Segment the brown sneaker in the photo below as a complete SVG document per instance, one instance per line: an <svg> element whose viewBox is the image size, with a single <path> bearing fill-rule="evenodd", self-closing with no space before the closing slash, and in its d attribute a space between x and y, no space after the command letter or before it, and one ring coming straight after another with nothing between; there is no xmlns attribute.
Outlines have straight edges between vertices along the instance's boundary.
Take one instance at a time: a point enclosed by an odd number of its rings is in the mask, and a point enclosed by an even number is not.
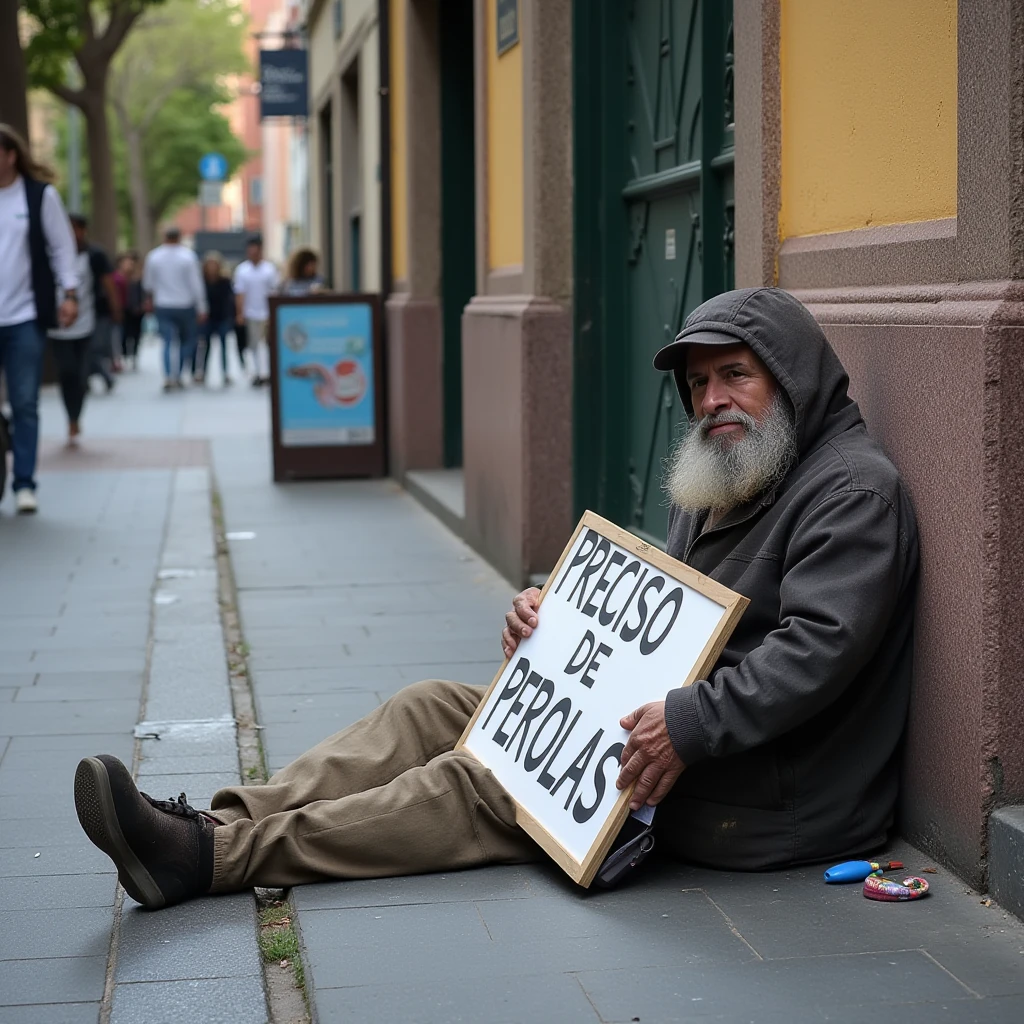
<svg viewBox="0 0 1024 1024"><path fill-rule="evenodd" d="M205 894L212 887L214 823L186 803L184 792L176 801L157 801L139 791L127 768L111 754L82 759L76 771L74 789L76 808L80 822L89 839L114 861L121 884L130 896L145 907L155 909Z"/></svg>

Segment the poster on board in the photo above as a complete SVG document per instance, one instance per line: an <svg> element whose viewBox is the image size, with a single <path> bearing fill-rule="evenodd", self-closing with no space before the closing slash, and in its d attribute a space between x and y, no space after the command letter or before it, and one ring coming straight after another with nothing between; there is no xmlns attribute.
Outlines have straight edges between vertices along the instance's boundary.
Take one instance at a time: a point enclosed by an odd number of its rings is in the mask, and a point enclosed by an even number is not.
<svg viewBox="0 0 1024 1024"><path fill-rule="evenodd" d="M621 753L629 734L619 726L620 718L647 702L663 700L668 691L703 677L710 671L749 601L592 512L585 513L543 589L537 627L502 666L458 744L487 766L515 800L519 825L578 883L588 887L627 816L630 791L615 789Z"/></svg>
<svg viewBox="0 0 1024 1024"><path fill-rule="evenodd" d="M384 444L381 405L382 376L379 337L379 301L376 295L319 295L271 298L270 332L275 480L320 477L370 476L384 473Z"/></svg>

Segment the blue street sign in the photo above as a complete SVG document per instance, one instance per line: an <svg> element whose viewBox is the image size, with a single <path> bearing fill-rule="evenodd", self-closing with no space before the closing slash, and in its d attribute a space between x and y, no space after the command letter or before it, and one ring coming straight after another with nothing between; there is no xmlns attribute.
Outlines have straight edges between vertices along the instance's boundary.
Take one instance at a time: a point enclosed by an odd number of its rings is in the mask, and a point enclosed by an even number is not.
<svg viewBox="0 0 1024 1024"><path fill-rule="evenodd" d="M210 181L221 181L225 179L227 172L227 161L223 155L214 152L205 154L199 161L199 171L203 180Z"/></svg>

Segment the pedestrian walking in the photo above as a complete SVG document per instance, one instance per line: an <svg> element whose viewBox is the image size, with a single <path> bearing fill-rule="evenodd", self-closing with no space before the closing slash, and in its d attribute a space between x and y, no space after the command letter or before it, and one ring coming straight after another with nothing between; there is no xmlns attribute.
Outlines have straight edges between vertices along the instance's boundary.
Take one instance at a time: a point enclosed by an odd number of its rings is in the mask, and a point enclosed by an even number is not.
<svg viewBox="0 0 1024 1024"><path fill-rule="evenodd" d="M113 277L113 267L106 253L101 247L91 244L88 239L88 219L80 213L72 213L70 219L76 242L80 268L83 255L87 259L92 296L84 296L85 285L80 278L80 309L87 304L87 298L91 298L93 315L87 354L86 387L88 378L97 375L101 377L108 392L112 390L115 383L112 364L114 355L113 342L114 324L121 323L122 309ZM71 422L76 421L77 417L70 417ZM78 330L74 324L69 329Z"/></svg>
<svg viewBox="0 0 1024 1024"><path fill-rule="evenodd" d="M279 277L277 269L273 263L263 258L262 238L255 236L247 244L246 250L247 258L239 264L235 271L233 283L236 300L236 322L246 326L248 345L254 351L255 375L250 383L257 388L269 383L269 352L266 339L269 316L269 297L277 288Z"/></svg>
<svg viewBox="0 0 1024 1024"><path fill-rule="evenodd" d="M226 387L232 383L228 373L227 339L235 318L235 300L231 280L224 274L223 259L220 253L213 251L206 255L203 261L203 276L208 308L207 319L200 332L200 341L192 365L194 380L198 383L204 382L214 335L218 338L220 348L223 382Z"/></svg>
<svg viewBox="0 0 1024 1024"><path fill-rule="evenodd" d="M156 316L163 343L164 392L182 388L181 371L191 364L193 350L196 344L198 326L206 321L207 301L198 258L192 250L182 245L180 229L172 226L166 230L164 243L152 250L146 257L143 274L143 288Z"/></svg>
<svg viewBox="0 0 1024 1024"><path fill-rule="evenodd" d="M49 330L63 402L68 419L68 447L76 447L81 430L80 422L90 377L101 359L96 338L100 322L100 297L106 298L106 307L114 318L118 316L119 304L109 261L101 248L89 245L87 234L88 220L80 214L72 214L70 218L77 247L76 263L80 298L77 317L68 327ZM104 366L108 391L113 385L113 380Z"/></svg>
<svg viewBox="0 0 1024 1024"><path fill-rule="evenodd" d="M318 254L310 248L300 248L293 253L289 260L286 279L281 287L281 294L288 296L303 296L323 290L323 282L318 273Z"/></svg>
<svg viewBox="0 0 1024 1024"><path fill-rule="evenodd" d="M11 127L0 123L0 368L5 374L12 413L13 485L19 514L35 513L37 506L35 477L38 443L38 401L46 330L53 326L68 327L78 315L78 283L75 240L59 194L52 184L53 173L32 159L24 139ZM56 285L62 287L59 302Z"/></svg>
<svg viewBox="0 0 1024 1024"><path fill-rule="evenodd" d="M133 369L137 369L137 354L142 334L142 327L144 312L144 300L138 256L134 251L129 251L119 256L113 277L122 308L122 325L120 351L122 356Z"/></svg>

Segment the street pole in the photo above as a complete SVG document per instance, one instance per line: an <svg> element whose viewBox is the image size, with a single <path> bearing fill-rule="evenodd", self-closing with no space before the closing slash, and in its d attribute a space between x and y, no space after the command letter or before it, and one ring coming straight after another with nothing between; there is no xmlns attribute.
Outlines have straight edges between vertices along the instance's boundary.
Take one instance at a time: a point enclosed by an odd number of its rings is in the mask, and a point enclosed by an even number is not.
<svg viewBox="0 0 1024 1024"><path fill-rule="evenodd" d="M82 213L81 125L81 112L78 107L68 103L67 110L68 144L68 198L70 210L76 213ZM69 61L67 65L66 78L67 84L73 88L77 86L76 68L73 62Z"/></svg>
<svg viewBox="0 0 1024 1024"><path fill-rule="evenodd" d="M69 104L67 108L68 138L68 192L69 206L72 212L82 213L81 152L80 128L81 114L78 108Z"/></svg>

